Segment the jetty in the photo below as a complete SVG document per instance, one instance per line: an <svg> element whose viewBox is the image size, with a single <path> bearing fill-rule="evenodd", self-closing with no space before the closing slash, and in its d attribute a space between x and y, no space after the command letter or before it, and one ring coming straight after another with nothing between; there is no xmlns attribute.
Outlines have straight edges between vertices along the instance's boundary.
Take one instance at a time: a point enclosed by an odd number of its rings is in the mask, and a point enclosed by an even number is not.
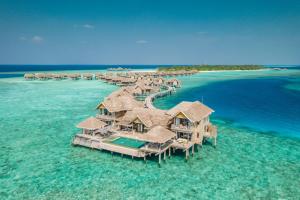
<svg viewBox="0 0 300 200"><path fill-rule="evenodd" d="M184 152L186 161L195 151L195 147L201 146L205 140L211 140L212 145L216 147L217 141L217 127L212 124L209 119L210 115L214 112L211 108L198 101L192 102L185 101L180 103L169 110L162 110L154 107L152 102L156 99L174 93L181 85L180 81L174 78L170 79L164 79L167 77L186 75L191 75L197 73L193 71L167 72L144 72L106 73L94 75L99 80L112 84L120 86L119 90L113 92L97 105L98 114L79 123L76 127L82 130L73 137L72 144L76 146L83 146L88 148L108 151L112 154L117 153L122 156L126 155L132 158L142 158L146 161L149 156L157 156L159 164L177 150Z"/></svg>
<svg viewBox="0 0 300 200"><path fill-rule="evenodd" d="M164 90L151 94L147 97L145 99L145 107L147 108L154 109L155 107L153 105L153 101L157 98L163 97L169 95L170 95L177 90L173 87L167 86L163 86L165 87L161 87L166 90Z"/></svg>

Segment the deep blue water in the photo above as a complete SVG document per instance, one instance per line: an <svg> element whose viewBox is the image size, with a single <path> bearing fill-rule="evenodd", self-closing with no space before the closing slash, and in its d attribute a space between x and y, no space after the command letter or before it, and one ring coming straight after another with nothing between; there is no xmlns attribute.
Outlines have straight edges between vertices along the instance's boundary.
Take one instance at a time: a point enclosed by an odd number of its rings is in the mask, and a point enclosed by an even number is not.
<svg viewBox="0 0 300 200"><path fill-rule="evenodd" d="M204 102L216 111L213 116L216 118L223 118L234 121L238 125L253 128L260 131L271 132L285 136L300 137L300 91L290 90L284 87L288 82L288 77L277 77L276 79L272 78L266 78L246 79L218 82L212 83L203 87L194 88L177 93L176 98L168 98L167 101L174 105L187 99L191 101L201 100L203 98Z"/></svg>
<svg viewBox="0 0 300 200"><path fill-rule="evenodd" d="M154 69L158 67L167 67L172 65L0 65L0 72L14 72L35 71L41 71L62 70L101 70L113 67L119 67L135 69ZM264 67L279 68L300 69L300 65L267 65Z"/></svg>
<svg viewBox="0 0 300 200"><path fill-rule="evenodd" d="M21 77L25 75L22 73L7 74L3 73L4 74L0 73L0 78L6 78Z"/></svg>

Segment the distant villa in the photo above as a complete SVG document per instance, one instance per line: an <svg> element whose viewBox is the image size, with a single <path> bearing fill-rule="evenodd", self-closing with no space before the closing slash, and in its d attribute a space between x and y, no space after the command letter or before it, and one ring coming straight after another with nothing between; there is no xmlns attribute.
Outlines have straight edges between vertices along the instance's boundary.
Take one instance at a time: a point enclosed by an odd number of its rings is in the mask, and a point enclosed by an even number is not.
<svg viewBox="0 0 300 200"><path fill-rule="evenodd" d="M197 71L178 71L174 72L151 72L135 73L131 72L123 73L108 73L95 75L96 79L100 79L108 83L121 86L120 89L112 93L97 105L98 114L83 121L78 124L76 127L82 129L80 133L76 134L71 144L87 147L94 149L105 150L110 152L128 156L142 158L146 161L147 156L158 156L158 162L161 163L161 159L165 160L167 155L171 157L171 153L180 150L184 151L187 160L190 154L194 154L195 145L202 145L204 140L212 139L212 144L216 146L217 130L216 126L212 125L208 117L215 111L198 101L192 102L183 101L169 110L162 110L155 108L151 103L155 99L172 93L181 86L180 81L174 78L167 81L162 77L194 74ZM141 96L144 101L138 101L137 99L141 100Z"/></svg>
<svg viewBox="0 0 300 200"><path fill-rule="evenodd" d="M118 67L116 68L109 68L106 70L111 71L128 71L132 69L126 68Z"/></svg>

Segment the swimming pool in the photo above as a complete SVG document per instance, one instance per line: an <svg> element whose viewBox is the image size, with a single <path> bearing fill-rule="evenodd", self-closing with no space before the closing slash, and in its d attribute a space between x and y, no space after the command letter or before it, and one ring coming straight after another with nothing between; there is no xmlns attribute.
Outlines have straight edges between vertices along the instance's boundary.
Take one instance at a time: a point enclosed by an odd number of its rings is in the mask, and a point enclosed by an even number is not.
<svg viewBox="0 0 300 200"><path fill-rule="evenodd" d="M144 146L145 142L140 141L128 138L125 138L121 137L116 139L112 141L111 142L111 143L124 146L134 148L139 148L143 146Z"/></svg>

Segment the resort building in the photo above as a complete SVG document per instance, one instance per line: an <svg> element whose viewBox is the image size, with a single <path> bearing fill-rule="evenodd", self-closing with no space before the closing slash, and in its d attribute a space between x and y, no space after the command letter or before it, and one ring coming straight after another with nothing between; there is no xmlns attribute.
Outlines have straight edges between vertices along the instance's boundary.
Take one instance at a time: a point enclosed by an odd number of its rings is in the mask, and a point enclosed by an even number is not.
<svg viewBox="0 0 300 200"><path fill-rule="evenodd" d="M85 73L84 75L83 73L83 79L88 80L92 80L93 78L93 74L89 73Z"/></svg>
<svg viewBox="0 0 300 200"><path fill-rule="evenodd" d="M34 74L30 74L26 73L25 75L24 73L24 78L27 80L31 80L35 79L35 75Z"/></svg>
<svg viewBox="0 0 300 200"><path fill-rule="evenodd" d="M170 79L172 80L167 80L166 83L167 85L177 88L181 87L181 84L179 80L175 79Z"/></svg>
<svg viewBox="0 0 300 200"><path fill-rule="evenodd" d="M214 111L210 108L206 106L198 101L192 102L187 102L185 101L180 103L171 109L167 112L172 118L170 128L172 131L176 133L176 138L182 138L187 140L187 141L202 145L203 138L214 138L214 144L216 144L216 133L216 129L209 121L209 117Z"/></svg>
<svg viewBox="0 0 300 200"><path fill-rule="evenodd" d="M133 108L143 107L143 103L136 100L135 100L133 96L128 94L126 91L128 90L126 89L124 90L118 91L114 93L113 93L97 106L98 111L99 109L99 114L97 114L97 118L102 120L108 124L108 125L112 125L113 123L118 121L119 119L125 115L126 111L129 111L135 109Z"/></svg>
<svg viewBox="0 0 300 200"><path fill-rule="evenodd" d="M213 139L212 144L216 147L217 128L210 123L209 117L215 111L198 101L192 102L183 101L169 110L161 110L154 107L151 102L156 98L164 96L172 93L175 89L181 85L180 81L176 79L166 81L160 77L162 73L156 74L158 78L150 78L156 73L147 73L135 74L131 72L126 74L122 73L115 75L108 74L100 76L102 80L119 85L128 85L112 93L101 102L97 107L98 113L95 117L91 117L78 124L77 127L83 130L74 137L73 144L101 150L106 150L112 153L117 153L134 157L142 157L145 161L147 157L153 155L158 157L159 164L162 159L166 159L167 153L169 157L173 151L182 150L185 154L186 159L189 159L190 151L193 155L195 145L202 145L204 140L209 139ZM138 95L146 96L143 102L135 99ZM172 75L185 74L193 74L190 72L184 72L172 73Z"/></svg>

